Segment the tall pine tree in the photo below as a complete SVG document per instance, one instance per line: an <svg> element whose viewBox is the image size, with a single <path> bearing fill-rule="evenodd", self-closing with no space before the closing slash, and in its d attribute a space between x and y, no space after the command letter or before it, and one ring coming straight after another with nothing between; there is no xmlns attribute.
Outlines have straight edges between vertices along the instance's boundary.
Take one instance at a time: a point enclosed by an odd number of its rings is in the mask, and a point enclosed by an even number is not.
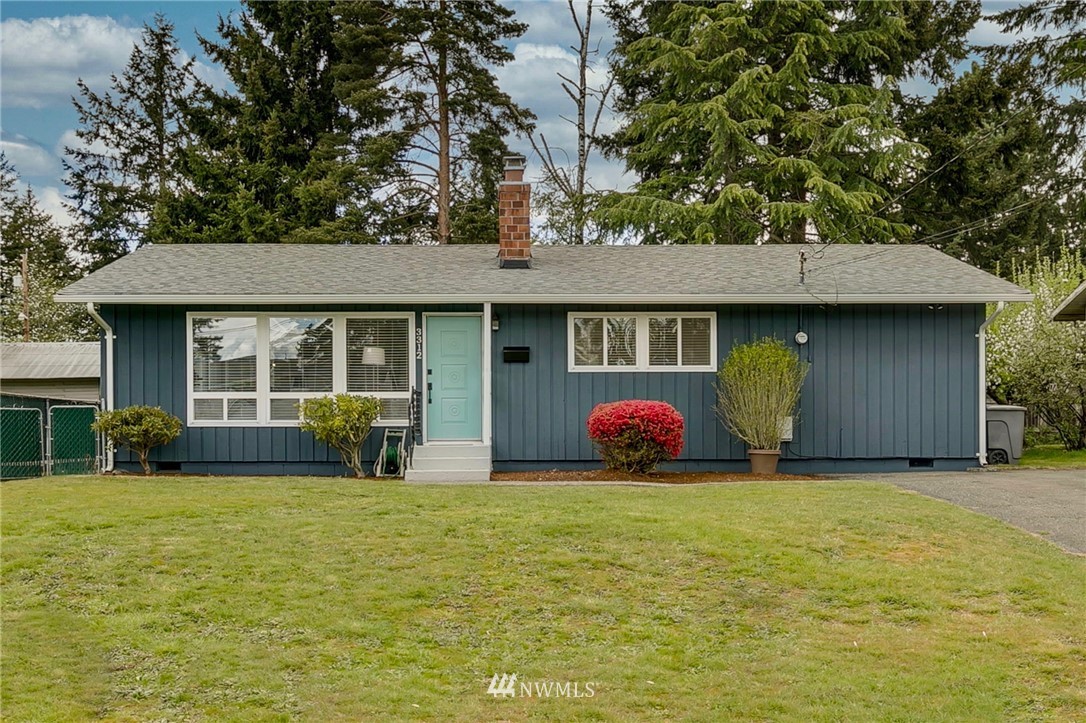
<svg viewBox="0 0 1086 723"><path fill-rule="evenodd" d="M79 97L73 100L81 121L76 133L81 145L66 148L67 183L83 227L81 251L90 257L92 269L104 265L145 243L172 241L174 229L166 210L186 185L176 162L189 140L183 111L197 84L192 72L192 59L185 61L174 37L174 25L159 14L152 24L146 25L123 73L112 76L111 89L99 95L82 80L78 81Z"/></svg>
<svg viewBox="0 0 1086 723"><path fill-rule="evenodd" d="M20 181L17 169L0 153L0 237L2 244L0 251L3 275L6 284L16 274L20 274L21 258L27 252L33 262L47 268L61 281L72 281L78 278L78 268L72 257L65 234L49 215L42 210L31 188L20 189ZM4 289L6 294L11 289Z"/></svg>
<svg viewBox="0 0 1086 723"><path fill-rule="evenodd" d="M601 215L612 226L637 229L651 242L707 243L893 241L909 234L907 227L893 221L884 210L894 184L912 173L924 150L907 139L892 117L893 106L900 96L893 73L909 73L923 67L936 72L939 61L928 44L909 31L907 19L914 5L907 2L854 3L799 0L792 2L645 3L637 14L619 14L615 69L626 124L613 136L611 148L640 179L630 193L612 197Z"/></svg>
<svg viewBox="0 0 1086 723"><path fill-rule="evenodd" d="M22 257L25 252L28 258L28 272L25 282L28 294L30 341L68 341L96 339L94 324L81 305L57 303L53 298L59 290L79 276L79 269L71 253L65 233L41 207L31 189L19 190L19 177L14 167L0 153L0 237L3 241L0 270L0 341L13 342L24 341L23 288L13 283L15 278L22 275Z"/></svg>
<svg viewBox="0 0 1086 723"><path fill-rule="evenodd" d="M930 151L923 171L924 183L915 184L900 198L901 219L915 230L914 241L931 245L988 271L1010 270L1018 259L1039 255L1055 259L1061 248L1077 242L1073 213L1066 203L1067 191L1076 184L1081 190L1082 178L1066 173L1063 135L1071 130L1047 123L1044 110L1052 101L1037 83L1037 76L1022 64L975 65L958 79L944 86L928 103L907 109L903 114L903 128Z"/></svg>
<svg viewBox="0 0 1086 723"><path fill-rule="evenodd" d="M192 189L171 207L171 217L179 242L237 242L266 243L286 241L298 229L310 229L335 220L342 191L337 183L324 183L328 170L321 155L341 113L333 91L332 69L340 58L333 39L334 27L333 6L329 3L274 2L245 2L242 14L219 19L219 40L199 38L207 54L224 69L234 88L220 91L205 87L198 102L193 104L189 119L196 141L182 155L182 167L192 182Z"/></svg>
<svg viewBox="0 0 1086 723"><path fill-rule="evenodd" d="M422 198L427 203L413 239L440 242L494 242L497 234L497 185L501 171L501 157L508 151L503 137L514 131L530 131L531 112L516 105L499 87L490 68L508 63L514 57L503 43L521 36L527 26L514 20L514 12L493 0L458 2L451 0L408 0L395 4L394 27L402 42L398 65L403 75L398 87L399 111L395 129L405 137L404 151L400 157L402 173L394 195L405 195L413 206Z"/></svg>

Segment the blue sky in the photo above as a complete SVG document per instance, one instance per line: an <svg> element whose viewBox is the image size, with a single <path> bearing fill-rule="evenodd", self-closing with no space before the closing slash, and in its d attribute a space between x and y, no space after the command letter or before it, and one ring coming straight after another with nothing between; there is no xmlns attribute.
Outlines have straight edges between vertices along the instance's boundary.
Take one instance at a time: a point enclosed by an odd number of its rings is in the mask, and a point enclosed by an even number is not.
<svg viewBox="0 0 1086 723"><path fill-rule="evenodd" d="M143 24L161 12L174 22L180 47L197 59L197 71L205 80L220 86L226 81L222 73L203 58L195 33L214 38L219 15L241 8L238 3L219 0L180 2L131 1L73 2L33 2L1 0L0 5L0 145L26 182L33 186L44 207L59 220L65 220L62 157L64 145L74 145L77 117L70 100L81 76L95 92L107 90L111 73L122 71ZM572 127L558 116L571 110L554 73L574 73L576 60L569 47L576 39L565 1L522 0L507 2L530 29L514 43L515 61L497 72L500 84L517 102L534 110L539 118L538 128L554 146L573 148ZM628 182L619 166L595 157L590 175L599 188L624 187ZM983 20L971 39L978 44L998 41L998 28ZM531 155L527 141L514 142L516 150ZM1004 2L985 2L986 11L1009 4ZM597 17L593 25L606 33L603 17ZM601 49L605 52L613 45L605 35ZM923 84L913 84L913 90L923 90Z"/></svg>

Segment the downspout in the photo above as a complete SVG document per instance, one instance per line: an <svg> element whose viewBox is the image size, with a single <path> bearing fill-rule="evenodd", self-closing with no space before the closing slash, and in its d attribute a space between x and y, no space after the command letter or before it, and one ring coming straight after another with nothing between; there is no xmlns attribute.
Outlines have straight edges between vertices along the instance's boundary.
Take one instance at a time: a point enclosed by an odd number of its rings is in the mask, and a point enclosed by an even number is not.
<svg viewBox="0 0 1086 723"><path fill-rule="evenodd" d="M113 378L114 358L114 334L112 328L97 311L92 302L88 302L86 306L88 313L103 330L106 344L105 367L102 375L105 381L104 390L104 411L110 411L114 409L114 382ZM106 463L103 472L109 473L114 471L115 453L111 445L106 448Z"/></svg>
<svg viewBox="0 0 1086 723"><path fill-rule="evenodd" d="M979 393L979 437L977 457L980 465L985 467L988 463L987 456L986 409L986 398L987 394L986 377L987 372L986 361L986 330L1004 310L1006 302L1000 301L993 312L985 320L980 326L977 334L979 357L978 363L979 369L978 389Z"/></svg>

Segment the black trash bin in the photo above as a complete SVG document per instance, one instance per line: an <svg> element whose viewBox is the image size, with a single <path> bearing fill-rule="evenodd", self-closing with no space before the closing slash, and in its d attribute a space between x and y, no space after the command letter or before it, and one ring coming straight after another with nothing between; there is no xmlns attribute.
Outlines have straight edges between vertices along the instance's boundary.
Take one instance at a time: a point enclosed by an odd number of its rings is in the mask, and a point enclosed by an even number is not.
<svg viewBox="0 0 1086 723"><path fill-rule="evenodd" d="M986 406L987 454L989 464L1018 464L1022 453L1024 438L1025 417L1027 409L1020 406L991 404Z"/></svg>

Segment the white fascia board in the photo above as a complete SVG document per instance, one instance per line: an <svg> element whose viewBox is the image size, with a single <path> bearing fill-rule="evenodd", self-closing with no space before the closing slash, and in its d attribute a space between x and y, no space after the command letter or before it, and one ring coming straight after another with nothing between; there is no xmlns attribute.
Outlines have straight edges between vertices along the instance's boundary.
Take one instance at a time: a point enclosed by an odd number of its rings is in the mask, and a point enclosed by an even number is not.
<svg viewBox="0 0 1086 723"><path fill-rule="evenodd" d="M1084 319L1086 306L1086 281L1085 281L1063 301L1053 314L1052 319L1058 321L1079 321Z"/></svg>
<svg viewBox="0 0 1086 723"><path fill-rule="evenodd" d="M614 305L631 304L746 304L832 305L863 304L978 304L999 302L1029 302L1034 297L1025 291L987 294L851 294L831 295L821 298L806 294L745 295L735 294L671 295L638 294L634 295L599 294L583 295L540 294L479 295L467 294L385 295L186 295L156 294L127 295L93 294L58 294L53 298L60 303L142 304L223 305L382 304L437 304L442 303L553 304L557 303Z"/></svg>

